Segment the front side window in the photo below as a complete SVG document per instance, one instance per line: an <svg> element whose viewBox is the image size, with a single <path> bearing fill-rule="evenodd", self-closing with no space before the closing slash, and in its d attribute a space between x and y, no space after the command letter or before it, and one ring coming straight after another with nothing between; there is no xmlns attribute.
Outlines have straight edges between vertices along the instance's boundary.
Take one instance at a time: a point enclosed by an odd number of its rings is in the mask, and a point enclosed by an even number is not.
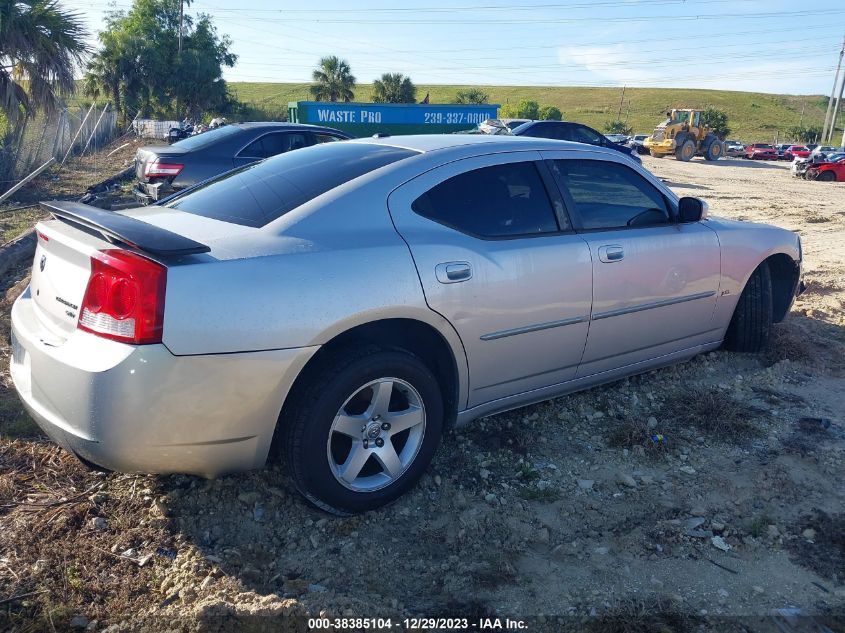
<svg viewBox="0 0 845 633"><path fill-rule="evenodd" d="M417 214L460 231L481 237L495 238L500 237L527 236L558 231L558 225L545 187L535 165L531 162L517 162L481 168L455 176L439 184L415 200L411 207Z"/></svg>
<svg viewBox="0 0 845 633"><path fill-rule="evenodd" d="M551 160L551 168L561 185L569 194L585 230L643 227L670 223L670 216L666 201L660 191L632 169L618 163L595 160Z"/></svg>

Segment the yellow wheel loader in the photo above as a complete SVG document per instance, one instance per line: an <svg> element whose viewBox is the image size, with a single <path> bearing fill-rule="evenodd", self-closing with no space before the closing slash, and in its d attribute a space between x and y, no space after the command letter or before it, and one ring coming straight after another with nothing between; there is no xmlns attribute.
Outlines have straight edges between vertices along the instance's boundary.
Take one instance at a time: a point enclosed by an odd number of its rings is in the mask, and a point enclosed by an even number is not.
<svg viewBox="0 0 845 633"><path fill-rule="evenodd" d="M677 160L684 161L689 161L696 155L702 155L707 160L714 161L725 155L724 143L705 125L701 123L702 111L693 109L674 109L667 113L667 119L655 128L654 133L643 141L643 146L648 149L651 156L660 158L674 154Z"/></svg>

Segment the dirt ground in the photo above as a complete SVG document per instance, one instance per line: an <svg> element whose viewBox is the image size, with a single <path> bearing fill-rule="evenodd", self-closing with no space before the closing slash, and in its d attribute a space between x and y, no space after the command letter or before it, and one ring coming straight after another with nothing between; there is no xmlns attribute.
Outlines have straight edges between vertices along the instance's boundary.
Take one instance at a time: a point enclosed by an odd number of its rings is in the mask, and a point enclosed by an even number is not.
<svg viewBox="0 0 845 633"><path fill-rule="evenodd" d="M281 467L208 481L186 476L164 477L93 473L40 437L16 403L7 375L8 351L4 346L0 427L0 626L16 630L186 630L305 630L306 622L281 616L392 617L394 626L407 616L522 618L528 631L817 631L821 621L832 631L845 631L845 315L845 185L793 180L786 165L738 160L680 162L645 157L645 165L681 195L704 197L714 215L773 223L802 234L807 288L786 321L776 327L771 348L757 356L714 351L681 365L475 422L446 436L430 471L412 492L388 508L345 520L331 517L303 503ZM8 331L8 302L24 287L26 271L8 280L2 329Z"/></svg>

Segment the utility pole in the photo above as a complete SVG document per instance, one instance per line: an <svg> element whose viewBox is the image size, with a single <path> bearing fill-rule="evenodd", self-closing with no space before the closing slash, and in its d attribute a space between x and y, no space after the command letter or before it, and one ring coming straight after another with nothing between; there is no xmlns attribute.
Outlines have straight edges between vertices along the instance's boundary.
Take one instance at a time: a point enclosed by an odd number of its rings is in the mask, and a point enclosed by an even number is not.
<svg viewBox="0 0 845 633"><path fill-rule="evenodd" d="M803 126L803 121L805 109L806 102L802 100L802 106L801 113L799 121L799 126L797 127L802 128Z"/></svg>
<svg viewBox="0 0 845 633"><path fill-rule="evenodd" d="M621 120L621 110L623 106L626 87L623 84L623 88L619 106L616 120L619 121Z"/></svg>
<svg viewBox="0 0 845 633"><path fill-rule="evenodd" d="M179 0L178 40L177 62L181 60L183 29L184 5L184 0ZM176 119L180 121L179 101L178 94L175 100L175 109Z"/></svg>
<svg viewBox="0 0 845 633"><path fill-rule="evenodd" d="M182 38L183 30L184 0L180 0L179 16L178 47L178 52L181 57L182 50Z"/></svg>
<svg viewBox="0 0 845 633"><path fill-rule="evenodd" d="M843 96L843 92L845 92L845 73L843 73L842 81L840 83L839 93L834 106L830 124L829 135L827 142L831 144L833 137L838 114L840 110L840 106Z"/></svg>
<svg viewBox="0 0 845 633"><path fill-rule="evenodd" d="M828 135L828 130L831 123L830 119L831 117L833 103L839 78L839 75L843 57L845 54L845 37L844 35L842 46L840 50L839 57L836 70L832 89L829 101L821 139L821 143L823 144Z"/></svg>

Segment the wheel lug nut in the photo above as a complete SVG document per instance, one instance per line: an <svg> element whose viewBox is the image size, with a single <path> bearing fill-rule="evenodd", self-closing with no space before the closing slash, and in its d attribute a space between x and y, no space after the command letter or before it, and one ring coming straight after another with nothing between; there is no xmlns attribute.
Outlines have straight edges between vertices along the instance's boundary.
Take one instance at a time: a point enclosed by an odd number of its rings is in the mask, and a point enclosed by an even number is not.
<svg viewBox="0 0 845 633"><path fill-rule="evenodd" d="M386 431L389 430L390 430L391 426L389 423L385 422L381 424L381 429Z"/></svg>
<svg viewBox="0 0 845 633"><path fill-rule="evenodd" d="M377 447L381 448L384 444L384 440L381 438L377 438L375 441Z"/></svg>
<svg viewBox="0 0 845 633"><path fill-rule="evenodd" d="M369 441L368 439L364 439L363 442L363 448L367 449L369 446Z"/></svg>
<svg viewBox="0 0 845 633"><path fill-rule="evenodd" d="M379 415L375 415L372 419L374 422L379 420L381 416Z"/></svg>

